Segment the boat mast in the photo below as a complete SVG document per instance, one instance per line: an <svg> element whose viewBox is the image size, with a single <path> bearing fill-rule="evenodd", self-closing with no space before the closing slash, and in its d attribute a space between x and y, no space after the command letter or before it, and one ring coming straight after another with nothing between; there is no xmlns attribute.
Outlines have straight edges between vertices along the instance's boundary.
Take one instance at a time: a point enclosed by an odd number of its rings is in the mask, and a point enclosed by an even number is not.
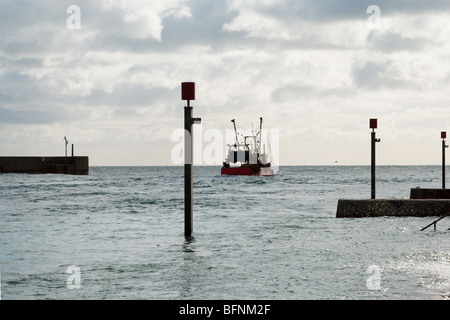
<svg viewBox="0 0 450 320"><path fill-rule="evenodd" d="M237 147L238 143L237 129L236 128L235 119L232 119L231 122L233 123L235 134L236 141L235 143L235 147Z"/></svg>
<svg viewBox="0 0 450 320"><path fill-rule="evenodd" d="M263 119L264 118L260 117L260 124L259 139L259 148L258 157L259 159L259 154L261 151L261 143L262 131L262 127Z"/></svg>

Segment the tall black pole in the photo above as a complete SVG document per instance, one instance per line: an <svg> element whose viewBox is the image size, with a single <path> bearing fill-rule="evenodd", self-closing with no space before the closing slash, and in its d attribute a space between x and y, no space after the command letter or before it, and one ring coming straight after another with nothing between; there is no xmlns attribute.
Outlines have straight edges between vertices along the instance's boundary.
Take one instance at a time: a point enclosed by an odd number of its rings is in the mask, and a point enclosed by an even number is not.
<svg viewBox="0 0 450 320"><path fill-rule="evenodd" d="M445 144L446 134L446 132L442 131L444 132L441 132L442 144L442 188L445 189L445 153L445 149L449 147Z"/></svg>
<svg viewBox="0 0 450 320"><path fill-rule="evenodd" d="M185 169L184 167L185 175L185 237L191 237L193 233L193 197L192 199L193 191L193 146L192 127L193 123L192 118L193 109L190 105L190 101L187 99L187 105L184 109L185 137Z"/></svg>
<svg viewBox="0 0 450 320"><path fill-rule="evenodd" d="M442 143L442 188L445 189L445 140L443 140Z"/></svg>
<svg viewBox="0 0 450 320"><path fill-rule="evenodd" d="M188 238L192 237L193 233L193 132L192 128L193 124L202 122L200 118L193 118L193 109L190 105L190 100L195 100L195 82L183 82L181 85L181 92L182 100L187 100L187 105L184 109L185 144L184 148L185 158L185 169L184 167L185 175L185 237Z"/></svg>
<svg viewBox="0 0 450 320"><path fill-rule="evenodd" d="M371 134L371 199L375 199L376 192L375 191L375 184L376 186L375 179L376 179L375 174L375 168L376 154L375 156L376 149L375 144L376 146L376 134L374 130L373 130Z"/></svg>
<svg viewBox="0 0 450 320"><path fill-rule="evenodd" d="M376 134L375 130L377 127L377 119L370 119L369 124L370 129L372 129L371 136L371 199L375 199L375 186L376 182L375 175L376 149L376 143L381 141L379 140L381 139L376 139Z"/></svg>

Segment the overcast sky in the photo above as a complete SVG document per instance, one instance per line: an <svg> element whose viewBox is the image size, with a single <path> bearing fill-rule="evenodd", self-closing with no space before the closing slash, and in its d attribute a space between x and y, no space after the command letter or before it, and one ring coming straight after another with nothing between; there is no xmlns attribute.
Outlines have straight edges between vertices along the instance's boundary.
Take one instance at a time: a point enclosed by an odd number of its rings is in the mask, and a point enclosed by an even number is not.
<svg viewBox="0 0 450 320"><path fill-rule="evenodd" d="M196 99L193 103L195 117L202 117L202 130L217 129L224 131L233 127L230 121L234 117L239 128L248 129L263 117L265 129L279 129L279 165L370 165L370 141L369 118L378 118L377 164L441 164L441 131L450 130L450 0L391 0L369 1L347 0L152 0L84 0L67 2L59 0L0 0L0 155L64 155L64 135L75 145L75 155L89 155L91 165L173 165L171 151L177 143L171 141L172 133L184 125L180 86L183 81L196 81ZM75 11L67 10L72 4L80 8L79 21ZM372 5L378 6L380 12L367 10Z"/></svg>

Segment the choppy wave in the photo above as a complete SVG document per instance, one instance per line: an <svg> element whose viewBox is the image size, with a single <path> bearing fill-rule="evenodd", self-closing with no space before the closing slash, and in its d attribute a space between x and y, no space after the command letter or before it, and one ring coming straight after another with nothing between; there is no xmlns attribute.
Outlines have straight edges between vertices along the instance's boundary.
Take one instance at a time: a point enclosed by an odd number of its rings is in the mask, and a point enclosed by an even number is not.
<svg viewBox="0 0 450 320"><path fill-rule="evenodd" d="M432 221L424 218L335 219L337 201L341 198L367 198L370 194L370 169L366 167L309 167L280 167L280 173L273 177L223 177L217 167L196 167L194 173L194 239L189 241L184 238L184 184L182 167L92 167L88 176L40 175L0 175L0 226L2 299L303 299L448 299L450 254L448 231L450 220L442 220L437 231L422 232L418 231ZM377 167L377 197L407 198L411 187L440 187L438 167ZM80 266L82 291L67 289L67 266ZM369 288L367 281L373 274L367 270L379 270L379 288Z"/></svg>

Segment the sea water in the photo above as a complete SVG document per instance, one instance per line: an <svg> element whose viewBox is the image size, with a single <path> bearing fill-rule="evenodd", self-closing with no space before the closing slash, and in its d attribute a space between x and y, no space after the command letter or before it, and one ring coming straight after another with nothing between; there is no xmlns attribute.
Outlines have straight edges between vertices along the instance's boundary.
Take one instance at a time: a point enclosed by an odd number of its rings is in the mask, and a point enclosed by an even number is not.
<svg viewBox="0 0 450 320"><path fill-rule="evenodd" d="M442 219L436 229L419 230L437 218L393 217L347 219L336 219L337 199L366 199L370 197L370 166L280 166L277 176L271 177L221 176L219 167L194 167L194 238L184 238L184 167L91 167L88 176L54 175L0 174L0 293L2 299L234 299L302 300L307 299L449 299L450 293L450 218ZM378 166L377 171L377 198L409 198L410 188L437 188L441 186L440 166Z"/></svg>

